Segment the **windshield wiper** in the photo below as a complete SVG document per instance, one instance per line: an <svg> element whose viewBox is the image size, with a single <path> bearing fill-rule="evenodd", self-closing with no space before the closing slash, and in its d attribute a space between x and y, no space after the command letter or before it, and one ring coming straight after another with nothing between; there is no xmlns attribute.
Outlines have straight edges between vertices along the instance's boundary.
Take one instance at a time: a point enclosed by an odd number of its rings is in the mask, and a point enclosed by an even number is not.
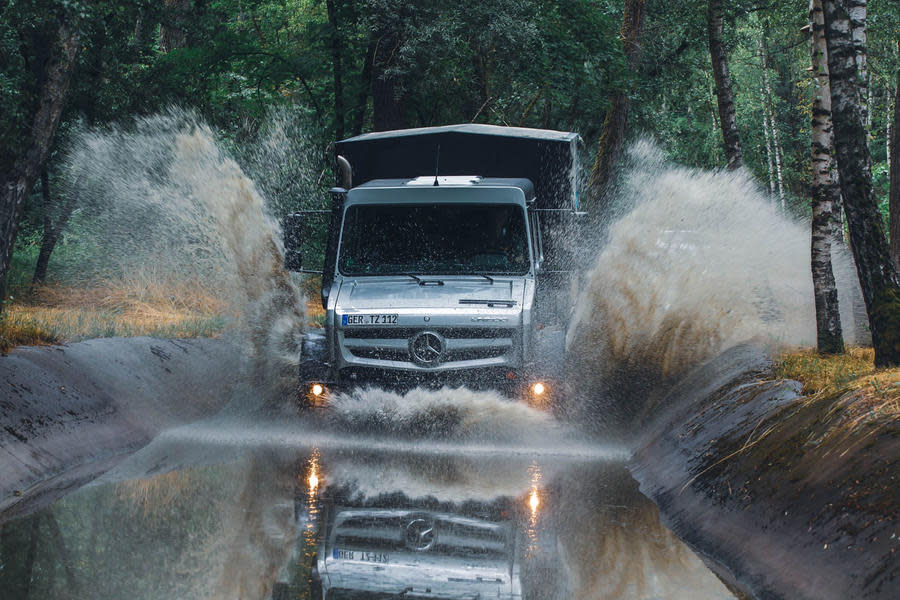
<svg viewBox="0 0 900 600"><path fill-rule="evenodd" d="M478 276L483 277L489 281L492 285L495 283L495 280L491 277L486 274L480 273L474 273L475 276Z"/></svg>
<svg viewBox="0 0 900 600"><path fill-rule="evenodd" d="M464 305L477 305L484 304L488 306L488 307L503 306L510 308L518 305L516 300L486 299L459 299L459 304Z"/></svg>
<svg viewBox="0 0 900 600"><path fill-rule="evenodd" d="M423 285L423 279L415 275L408 273L401 273L401 275L409 277L415 280L419 285Z"/></svg>

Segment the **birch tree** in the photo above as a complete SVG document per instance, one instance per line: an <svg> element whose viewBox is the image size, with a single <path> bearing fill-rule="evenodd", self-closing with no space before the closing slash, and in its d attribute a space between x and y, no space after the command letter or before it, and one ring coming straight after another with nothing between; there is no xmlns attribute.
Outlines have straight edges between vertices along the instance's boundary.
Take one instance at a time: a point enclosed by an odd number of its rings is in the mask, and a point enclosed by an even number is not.
<svg viewBox="0 0 900 600"><path fill-rule="evenodd" d="M875 200L871 168L871 158L866 141L865 120L861 104L859 72L857 53L851 27L850 10L860 0L823 0L823 6L831 94L835 149L843 200L848 222L851 245L867 311L875 354L875 366L894 366L900 364L900 277L894 266Z"/></svg>
<svg viewBox="0 0 900 600"><path fill-rule="evenodd" d="M723 0L709 0L707 18L709 47L713 73L716 86L716 93L728 169L733 170L743 166L742 150L737 126L732 84L724 42L724 31Z"/></svg>
<svg viewBox="0 0 900 600"><path fill-rule="evenodd" d="M811 193L812 222L811 263L817 326L817 348L819 353L841 353L844 347L838 301L838 294L831 261L831 250L833 235L833 212L836 198L840 199L840 189L833 163L833 132L831 120L831 105L827 53L821 0L810 0L811 58L816 87L812 109L811 136L811 154L812 170Z"/></svg>
<svg viewBox="0 0 900 600"><path fill-rule="evenodd" d="M774 196L775 192L774 165L770 130L769 123L768 112L765 107L765 92L761 86L760 91L761 106L762 104L763 127L766 152L768 180L769 193Z"/></svg>
<svg viewBox="0 0 900 600"><path fill-rule="evenodd" d="M782 154L774 108L774 100L767 66L768 58L763 37L764 32L760 30L760 36L757 41L758 49L760 57L763 86L762 98L763 112L767 120L766 137L768 142L769 133L771 133L774 156L777 187L782 213L784 213L786 209L782 163L783 154ZM772 157L768 156L770 161Z"/></svg>
<svg viewBox="0 0 900 600"><path fill-rule="evenodd" d="M868 68L868 60L866 47L867 39L867 0L848 0L846 3L850 26L850 33L854 49L854 57L857 69L859 87L858 91L863 120L868 131L871 125L871 116L869 108L870 100L870 84Z"/></svg>
<svg viewBox="0 0 900 600"><path fill-rule="evenodd" d="M890 238L891 252L895 268L900 270L900 69L897 71L897 87L895 92L893 122L890 139L890 196L889 203L890 225Z"/></svg>

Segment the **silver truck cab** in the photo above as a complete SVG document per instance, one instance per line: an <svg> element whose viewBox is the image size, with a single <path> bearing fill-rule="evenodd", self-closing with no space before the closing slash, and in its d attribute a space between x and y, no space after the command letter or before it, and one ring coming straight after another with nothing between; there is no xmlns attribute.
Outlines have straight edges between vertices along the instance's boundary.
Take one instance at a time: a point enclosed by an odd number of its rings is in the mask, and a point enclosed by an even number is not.
<svg viewBox="0 0 900 600"><path fill-rule="evenodd" d="M324 330L306 332L300 373L302 402L319 406L333 391L374 384L399 391L417 386L464 385L471 388L490 388L540 403L551 386L546 377L564 353L565 321L573 299L569 289L560 290L560 270L545 268L545 228L541 220L577 214L572 207L541 206L534 181L526 177L486 177L481 175L423 176L396 178L370 178L353 188L350 162L339 155L345 186L333 189L330 215L321 298L326 312ZM463 135L453 158L456 172L478 142L501 131L506 142L511 128L479 127L473 137ZM300 212L285 221L286 266L300 271L298 222L306 218ZM396 149L409 151L410 142L461 131L433 128L386 140ZM574 134L546 133L574 162ZM486 164L488 171L516 172L516 163L490 168L490 157L475 157L471 164ZM568 185L559 197L574 194L571 168L566 165L562 179ZM365 155L365 163L384 162L385 147ZM548 170L544 165L522 170L540 175ZM383 134L368 134L379 143Z"/></svg>
<svg viewBox="0 0 900 600"><path fill-rule="evenodd" d="M326 313L326 341L337 380L361 377L368 380L386 372L402 375L460 374L462 370L467 380L480 379L482 369L499 376L517 375L532 359L533 343L532 318L535 289L535 273L540 267L540 241L527 209L534 199L532 183L525 179L485 179L478 177L438 177L425 177L406 180L376 180L350 190L346 200L337 257Z"/></svg>

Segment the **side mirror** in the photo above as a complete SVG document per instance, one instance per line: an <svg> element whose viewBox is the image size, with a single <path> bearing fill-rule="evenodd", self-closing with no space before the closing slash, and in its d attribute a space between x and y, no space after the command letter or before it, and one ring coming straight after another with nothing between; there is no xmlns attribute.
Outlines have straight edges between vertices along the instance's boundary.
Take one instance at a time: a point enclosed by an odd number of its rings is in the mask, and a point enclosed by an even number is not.
<svg viewBox="0 0 900 600"><path fill-rule="evenodd" d="M302 233L306 215L302 213L294 213L286 216L283 223L284 249L285 247L284 260L284 268L290 271L303 271L303 262L301 248L303 238Z"/></svg>

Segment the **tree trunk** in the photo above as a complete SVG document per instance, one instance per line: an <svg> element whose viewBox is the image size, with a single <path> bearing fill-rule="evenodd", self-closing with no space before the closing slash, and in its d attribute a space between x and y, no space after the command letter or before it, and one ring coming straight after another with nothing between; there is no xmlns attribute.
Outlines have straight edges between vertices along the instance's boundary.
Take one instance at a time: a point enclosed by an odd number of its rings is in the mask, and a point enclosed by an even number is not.
<svg viewBox="0 0 900 600"><path fill-rule="evenodd" d="M45 168L41 175L44 208L42 240L36 266L32 280L32 284L39 284L45 281L51 255L75 208L74 196L70 196L61 207L54 221L52 217L52 204L49 186L49 178Z"/></svg>
<svg viewBox="0 0 900 600"><path fill-rule="evenodd" d="M185 21L191 9L192 0L164 0L165 12L168 18L160 25L159 40L160 47L163 52L167 53L173 50L187 47L188 43L188 35L185 26Z"/></svg>
<svg viewBox="0 0 900 600"><path fill-rule="evenodd" d="M383 14L377 16L374 34L377 41L373 56L373 68L372 89L374 130L379 131L402 129L407 125L403 99L402 82L397 74L391 73L390 69L394 66L395 56L401 46L400 25L400 15Z"/></svg>
<svg viewBox="0 0 900 600"><path fill-rule="evenodd" d="M862 117L868 132L870 126L869 101L869 78L867 64L867 53L866 49L867 37L866 23L867 19L867 0L846 0L845 4L847 8L851 31L851 36L854 49L855 59L858 74L859 92L858 90Z"/></svg>
<svg viewBox="0 0 900 600"><path fill-rule="evenodd" d="M781 148L777 126L774 112L771 107L771 90L768 89L769 104L764 108L768 114L772 137L773 151L775 162L776 182L782 213L786 211L782 164L783 153ZM766 84L768 88L768 80Z"/></svg>
<svg viewBox="0 0 900 600"><path fill-rule="evenodd" d="M898 69L897 78L898 78L894 101L894 110L892 130L890 138L891 144L890 177L890 198L889 202L890 224L890 238L891 252L895 268L900 270L900 69Z"/></svg>
<svg viewBox="0 0 900 600"><path fill-rule="evenodd" d="M816 89L812 108L811 141L812 180L811 185L812 221L811 263L817 326L817 347L819 354L843 353L844 346L838 301L838 294L831 261L831 248L833 236L833 221L832 214L835 196L840 196L839 184L834 176L833 159L833 133L831 119L831 103L828 76L827 50L825 42L821 0L810 0L811 50L812 66L816 82Z"/></svg>
<svg viewBox="0 0 900 600"><path fill-rule="evenodd" d="M15 164L12 172L0 175L0 312L6 302L6 280L18 228L18 223L24 207L24 203L46 162L68 92L69 84L79 50L79 34L77 28L63 22L58 29L57 51L46 67L46 76L40 92L38 107L33 119L32 135L25 153Z"/></svg>
<svg viewBox="0 0 900 600"><path fill-rule="evenodd" d="M774 163L769 122L764 89L761 88L760 91L762 103L763 123L763 127L766 149L768 180L769 194L774 196L775 192Z"/></svg>
<svg viewBox="0 0 900 600"><path fill-rule="evenodd" d="M613 93L610 107L606 114L600 135L598 151L589 176L588 190L591 203L599 209L614 182L615 170L624 151L627 128L627 121L630 104L630 98L627 89ZM636 75L639 62L645 0L626 0L625 4L622 31L623 49L630 74ZM596 216L603 210L595 210Z"/></svg>
<svg viewBox="0 0 900 600"><path fill-rule="evenodd" d="M345 114L344 104L343 81L342 52L339 25L334 0L326 0L326 6L331 29L331 36L330 36L332 59L334 102L334 116L335 140L340 140L344 138Z"/></svg>
<svg viewBox="0 0 900 600"><path fill-rule="evenodd" d="M758 42L758 47L760 55L764 91L763 96L763 109L767 113L769 125L771 132L774 157L777 186L782 213L786 210L783 179L782 162L783 155L780 144L778 132L777 123L774 112L774 101L767 67L768 59L762 30Z"/></svg>
<svg viewBox="0 0 900 600"><path fill-rule="evenodd" d="M849 8L860 0L823 0L824 16L831 90L834 138L841 190L849 227L850 241L867 310L877 366L892 366L900 364L900 278L894 266L874 196L871 168L871 159L866 141L865 121L860 104L859 73L856 59L857 53L850 27Z"/></svg>
<svg viewBox="0 0 900 600"><path fill-rule="evenodd" d="M364 124L368 99L372 89L372 75L373 61L377 46L377 40L373 37L369 42L361 74L361 84L354 115L352 134L355 136L361 134Z"/></svg>
<svg viewBox="0 0 900 600"><path fill-rule="evenodd" d="M739 168L743 165L742 150L738 132L730 73L724 43L723 0L709 0L708 7L708 39L713 73L716 86L716 92L727 163L727 168L731 170Z"/></svg>

